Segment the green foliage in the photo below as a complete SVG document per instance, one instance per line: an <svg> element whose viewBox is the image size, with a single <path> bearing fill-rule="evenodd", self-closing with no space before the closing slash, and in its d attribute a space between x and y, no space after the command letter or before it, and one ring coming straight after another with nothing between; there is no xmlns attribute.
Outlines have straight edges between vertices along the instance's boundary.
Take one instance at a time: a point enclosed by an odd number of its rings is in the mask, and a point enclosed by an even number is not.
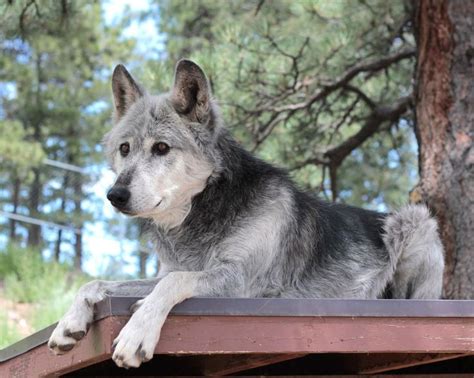
<svg viewBox="0 0 474 378"><path fill-rule="evenodd" d="M53 35L58 35L67 29L70 18L67 16L77 10L70 1L66 0L61 2L53 0L45 0L40 2L25 0L19 0L17 1L2 1L0 4L0 21L4 33L7 38L12 38L20 36L24 37L36 33L43 33ZM87 4L81 0L82 5Z"/></svg>
<svg viewBox="0 0 474 378"><path fill-rule="evenodd" d="M61 297L70 292L75 292L81 284L86 281L86 277L75 275L70 272L71 268L70 266L53 262L44 262L37 250L33 250L28 248L24 248L11 244L4 251L0 253L1 258L0 263L2 277L4 278L5 292L7 297L18 302L34 303L48 301L55 297Z"/></svg>
<svg viewBox="0 0 474 378"><path fill-rule="evenodd" d="M0 280L4 280L7 275L15 271L15 270L18 265L18 256L15 252L18 248L13 245L8 245L5 250L0 250Z"/></svg>
<svg viewBox="0 0 474 378"><path fill-rule="evenodd" d="M4 250L0 252L0 278L4 283L4 291L6 298L17 303L28 303L32 305L32 309L27 320L34 330L38 330L55 322L62 316L70 305L79 287L91 279L83 274L72 273L70 266L53 262L43 262L39 251L11 244ZM19 333L3 315L0 319L0 347L7 345L19 339Z"/></svg>
<svg viewBox="0 0 474 378"><path fill-rule="evenodd" d="M29 320L31 325L35 330L39 330L56 322L64 315L70 306L76 294L80 284L85 283L84 277L73 282L73 287L63 292L59 291L56 291L55 295L41 300L34 304L34 313Z"/></svg>
<svg viewBox="0 0 474 378"><path fill-rule="evenodd" d="M328 167L312 164L292 169L308 159L323 156L329 149L342 143L363 128L373 111L373 106L382 108L411 93L411 80L413 76L413 55L382 68L356 75L345 84L321 96L319 100L297 111L278 111L283 107L304 103L313 93L323 92L358 64L378 61L390 55L415 48L409 19L411 10L408 2L376 0L364 1L273 1L241 0L222 3L211 0L194 1L180 0L158 0L159 13L152 14L158 21L159 27L167 36L166 49L167 59L162 62L149 62L144 75L159 91L170 86L170 71L178 58L185 57L197 60L209 74L215 94L220 102L227 125L231 127L238 139L266 159L291 169L295 179L304 187L331 197ZM391 202L406 202L407 193L414 183L416 174L411 126L399 131L397 127L399 121L412 126L412 114L406 113L401 120L383 122L379 131L347 157L343 164L337 162L337 182L339 189L339 200L374 207ZM405 159L392 159L401 153Z"/></svg>
<svg viewBox="0 0 474 378"><path fill-rule="evenodd" d="M241 142L266 160L287 168L300 186L331 200L333 184L330 178L327 151L344 143L365 127L368 121L412 91L413 55L377 69L362 71L333 90L332 85L358 65L377 61L414 47L409 2L402 0L327 1L253 0L216 1L212 0L150 0L152 7L139 17L153 17L167 43L159 59L134 56L135 39L123 37L123 30L134 16L129 14L113 25L106 24L101 3L94 1L18 1L0 3L0 198L1 209L43 219L84 230L89 221L101 221L102 211L94 211L95 196L84 188L97 177L44 169L40 163L46 158L97 170L103 163L100 141L110 126L110 74L117 62L127 63L134 75L152 91L167 91L172 83L172 72L177 60L184 57L196 60L207 71L227 125ZM338 200L367 207L382 208L406 202L407 193L417 179L412 113L406 112L402 116L384 120L373 134L336 164ZM37 255L29 260L22 251L17 258L0 252L0 276L7 277L8 294L40 304L52 297L41 292L55 286L63 295L45 311L51 311L51 320L69 298L65 293L69 282L63 266L52 264L46 277L30 288L26 284L44 273ZM52 250L68 243L79 257L82 251L81 239L71 232L46 231L36 244ZM25 244L35 229L20 222L2 222L0 234ZM317 100L295 111L279 109L304 103L315 94L326 91ZM137 229L132 225L126 232L130 239L137 240ZM109 270L116 276L118 267L111 265Z"/></svg>
<svg viewBox="0 0 474 378"><path fill-rule="evenodd" d="M0 4L0 185L3 189L0 195L0 204L5 204L5 210L17 212L29 216L81 229L93 218L90 209L95 197L84 190L91 177L58 169L54 170L41 165L45 158L81 167L87 167L101 164L103 160L100 147L100 141L110 125L110 74L115 62L129 58L135 41L121 36L122 22L112 26L105 25L100 3L92 1L48 1L41 2L19 1ZM42 245L54 250L58 244L60 253L63 245L72 244L78 259L81 255L82 245L72 232L57 233L56 239L46 238L43 233L40 237L30 238L39 228L27 225L26 232L21 232L22 223L0 224L0 232L6 233L36 246Z"/></svg>
<svg viewBox="0 0 474 378"><path fill-rule="evenodd" d="M4 167L8 165L13 166L19 171L23 171L27 168L38 164L44 159L44 154L40 144L37 142L26 142L27 137L26 132L18 121L0 120L0 135L3 135L0 139L0 164Z"/></svg>
<svg viewBox="0 0 474 378"><path fill-rule="evenodd" d="M19 340L20 338L20 334L15 324L9 321L8 320L7 316L4 312L0 312L0 349L1 349Z"/></svg>

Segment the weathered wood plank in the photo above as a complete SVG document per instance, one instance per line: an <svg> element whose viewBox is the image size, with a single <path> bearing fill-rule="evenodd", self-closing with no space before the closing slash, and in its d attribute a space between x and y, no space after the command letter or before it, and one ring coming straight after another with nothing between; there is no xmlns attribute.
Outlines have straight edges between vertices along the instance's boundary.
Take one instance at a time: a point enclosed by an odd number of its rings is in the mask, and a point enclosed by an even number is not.
<svg viewBox="0 0 474 378"><path fill-rule="evenodd" d="M459 317L446 316L453 310L436 301L428 303L414 303L420 309L413 312L414 317L400 316L391 316L379 306L369 301L373 307L367 312L362 307L362 302L333 301L324 302L327 308L316 311L320 315L310 316L304 315L311 311L299 302L284 302L284 313L295 313L294 317L275 313L277 302L244 301L230 309L218 309L217 303L205 298L204 303L215 303L214 314L207 313L199 298L169 315L163 328L160 341L154 353L163 355L196 356L199 361L205 361L203 367L210 374L229 374L310 354L334 353L341 354L358 354L359 370L353 370L368 373L376 373L474 353L474 318L466 301L453 302L461 312ZM110 358L112 341L129 318L125 314L133 298L117 302L109 301L102 311L103 318L95 323L88 334L73 351L63 356L53 356L44 343L53 329L47 329L0 353L3 360L0 364L0 377L57 376ZM350 305L356 305L361 316L349 316ZM435 310L433 316L419 316L428 309L427 304ZM386 358L374 359L374 354L387 354ZM340 316L321 316L322 313L343 314ZM292 310L291 303L300 303L300 307ZM203 312L192 314L200 307L204 308ZM371 353L364 362L363 353ZM381 316L369 316L373 312ZM251 305L260 304L252 310ZM241 311L239 316L234 311ZM437 307L440 312L436 315Z"/></svg>
<svg viewBox="0 0 474 378"><path fill-rule="evenodd" d="M192 352L196 354L252 353L285 354L328 353L332 352L343 353L465 353L474 352L474 320L466 318L457 319L407 318L359 318L291 317L235 317L227 316L213 317L171 316L165 325L155 353L165 353L186 354Z"/></svg>
<svg viewBox="0 0 474 378"><path fill-rule="evenodd" d="M111 331L115 329L111 325L113 318L106 318L92 325L88 334L72 352L61 356L56 356L50 351L45 343L32 349L28 352L0 364L0 377L16 377L20 378L39 377L54 377L106 360L110 357L111 345L113 340Z"/></svg>

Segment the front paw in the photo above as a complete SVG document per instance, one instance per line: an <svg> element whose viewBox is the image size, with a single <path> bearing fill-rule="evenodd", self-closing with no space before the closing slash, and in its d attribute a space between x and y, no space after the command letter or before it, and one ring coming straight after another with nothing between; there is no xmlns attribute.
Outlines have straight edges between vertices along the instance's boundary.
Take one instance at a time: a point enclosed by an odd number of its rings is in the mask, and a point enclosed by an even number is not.
<svg viewBox="0 0 474 378"><path fill-rule="evenodd" d="M114 351L112 358L119 367L129 368L130 367L139 367L142 363L150 360L153 356L154 350L159 338L161 329L162 322L158 319L149 316L144 308L139 306L144 302L140 301L141 303L134 307L135 312L114 341L113 345Z"/></svg>
<svg viewBox="0 0 474 378"><path fill-rule="evenodd" d="M48 342L48 346L56 355L60 355L72 350L79 340L80 340L86 335L92 320L92 313L89 312L87 308L83 310L71 311L62 318L52 333Z"/></svg>

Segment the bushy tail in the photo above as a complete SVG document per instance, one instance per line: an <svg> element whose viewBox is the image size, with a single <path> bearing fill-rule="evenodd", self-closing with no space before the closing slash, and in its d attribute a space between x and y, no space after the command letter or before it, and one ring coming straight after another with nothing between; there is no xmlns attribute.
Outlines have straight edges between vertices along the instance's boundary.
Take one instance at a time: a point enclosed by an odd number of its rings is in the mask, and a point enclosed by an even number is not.
<svg viewBox="0 0 474 378"><path fill-rule="evenodd" d="M384 227L384 242L393 261L397 261L393 279L391 283L392 298L404 298L435 299L441 297L444 265L444 255L436 220L430 216L429 210L424 205L408 205L387 217Z"/></svg>

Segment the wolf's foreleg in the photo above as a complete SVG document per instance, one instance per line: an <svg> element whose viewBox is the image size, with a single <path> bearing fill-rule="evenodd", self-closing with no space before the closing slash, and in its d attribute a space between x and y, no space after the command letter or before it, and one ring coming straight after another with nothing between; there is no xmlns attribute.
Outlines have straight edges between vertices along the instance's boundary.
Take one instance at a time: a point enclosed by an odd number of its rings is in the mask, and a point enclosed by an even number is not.
<svg viewBox="0 0 474 378"><path fill-rule="evenodd" d="M49 339L48 346L55 354L63 354L72 349L80 339L84 337L94 317L94 305L103 299L108 295L141 296L147 295L152 291L159 279L155 279L128 281L107 281L95 280L88 283L80 288L72 304L69 309L59 322Z"/></svg>
<svg viewBox="0 0 474 378"><path fill-rule="evenodd" d="M196 296L213 295L224 292L237 294L242 287L241 282L244 276L238 266L231 264L224 266L207 271L193 272L171 272L161 280L147 297L137 303L135 312L114 341L115 348L112 358L119 367L138 367L143 362L150 360L153 356L154 350L160 336L161 329L170 310L177 304L188 298Z"/></svg>

